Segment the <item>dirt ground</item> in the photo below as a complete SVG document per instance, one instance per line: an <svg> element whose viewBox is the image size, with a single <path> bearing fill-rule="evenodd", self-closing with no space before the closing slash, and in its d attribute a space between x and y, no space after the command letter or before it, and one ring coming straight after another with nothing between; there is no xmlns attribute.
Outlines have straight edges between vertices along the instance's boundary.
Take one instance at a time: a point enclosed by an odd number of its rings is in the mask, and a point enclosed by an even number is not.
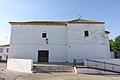
<svg viewBox="0 0 120 80"><path fill-rule="evenodd" d="M120 80L120 74L104 74L106 75L100 74L76 74L72 72L66 73L32 73L34 74L21 73L7 70L6 68L6 64L4 63L0 63L0 80L4 80L1 78L5 78L5 80Z"/></svg>

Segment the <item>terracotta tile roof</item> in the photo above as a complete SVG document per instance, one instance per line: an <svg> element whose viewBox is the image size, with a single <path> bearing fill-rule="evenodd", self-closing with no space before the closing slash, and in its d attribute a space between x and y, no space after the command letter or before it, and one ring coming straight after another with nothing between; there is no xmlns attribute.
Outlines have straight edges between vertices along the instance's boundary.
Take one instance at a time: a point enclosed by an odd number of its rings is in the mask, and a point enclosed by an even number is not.
<svg viewBox="0 0 120 80"><path fill-rule="evenodd" d="M100 22L91 20L79 19L74 19L76 20L66 21L37 21L23 22L8 22L12 25L58 25L63 26L61 25L66 26L68 25L66 24L104 24L106 22Z"/></svg>
<svg viewBox="0 0 120 80"><path fill-rule="evenodd" d="M32 22L34 21L30 22L8 22L12 25L61 25L65 26L68 25L64 22L49 22L37 21Z"/></svg>
<svg viewBox="0 0 120 80"><path fill-rule="evenodd" d="M92 20L80 19L77 19L73 20L67 22L69 23L73 23L80 24L78 23L83 24L104 24L106 22L101 22Z"/></svg>
<svg viewBox="0 0 120 80"><path fill-rule="evenodd" d="M83 19L74 19L76 20L67 21L70 22L98 22L96 21Z"/></svg>

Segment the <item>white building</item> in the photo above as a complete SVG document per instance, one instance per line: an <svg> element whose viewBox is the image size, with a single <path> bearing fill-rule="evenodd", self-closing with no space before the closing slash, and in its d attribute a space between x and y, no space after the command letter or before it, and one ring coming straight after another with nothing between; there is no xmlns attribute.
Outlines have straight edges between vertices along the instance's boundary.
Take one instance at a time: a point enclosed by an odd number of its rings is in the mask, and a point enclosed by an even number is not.
<svg viewBox="0 0 120 80"><path fill-rule="evenodd" d="M34 62L72 62L74 58L75 59L105 59L110 58L109 40L108 36L109 32L107 31L105 31L105 25L104 27L105 22L100 22L89 20L79 19L75 19L77 20L67 21L62 21L64 22L56 21L42 21L24 22L10 22L10 23L12 27L11 33L10 52L10 58L21 58L33 59Z"/></svg>
<svg viewBox="0 0 120 80"><path fill-rule="evenodd" d="M3 60L7 60L9 53L9 44L5 45L0 45L0 61Z"/></svg>

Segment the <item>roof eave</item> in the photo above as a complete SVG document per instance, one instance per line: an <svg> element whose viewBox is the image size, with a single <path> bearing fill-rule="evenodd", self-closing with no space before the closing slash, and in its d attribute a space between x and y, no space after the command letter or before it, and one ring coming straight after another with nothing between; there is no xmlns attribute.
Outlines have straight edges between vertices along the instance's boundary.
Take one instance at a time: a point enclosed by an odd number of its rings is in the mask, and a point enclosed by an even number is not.
<svg viewBox="0 0 120 80"><path fill-rule="evenodd" d="M105 22L68 22L68 24L105 24Z"/></svg>
<svg viewBox="0 0 120 80"><path fill-rule="evenodd" d="M67 23L63 22L8 22L12 25L52 25L57 26L55 25L63 26L67 26Z"/></svg>

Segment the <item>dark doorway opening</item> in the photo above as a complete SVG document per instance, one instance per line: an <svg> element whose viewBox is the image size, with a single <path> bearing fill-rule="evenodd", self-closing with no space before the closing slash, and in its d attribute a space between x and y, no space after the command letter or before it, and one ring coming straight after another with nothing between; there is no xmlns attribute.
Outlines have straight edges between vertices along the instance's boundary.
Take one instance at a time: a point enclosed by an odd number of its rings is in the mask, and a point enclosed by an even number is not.
<svg viewBox="0 0 120 80"><path fill-rule="evenodd" d="M48 62L49 56L49 51L47 50L39 50L38 53L38 62Z"/></svg>

